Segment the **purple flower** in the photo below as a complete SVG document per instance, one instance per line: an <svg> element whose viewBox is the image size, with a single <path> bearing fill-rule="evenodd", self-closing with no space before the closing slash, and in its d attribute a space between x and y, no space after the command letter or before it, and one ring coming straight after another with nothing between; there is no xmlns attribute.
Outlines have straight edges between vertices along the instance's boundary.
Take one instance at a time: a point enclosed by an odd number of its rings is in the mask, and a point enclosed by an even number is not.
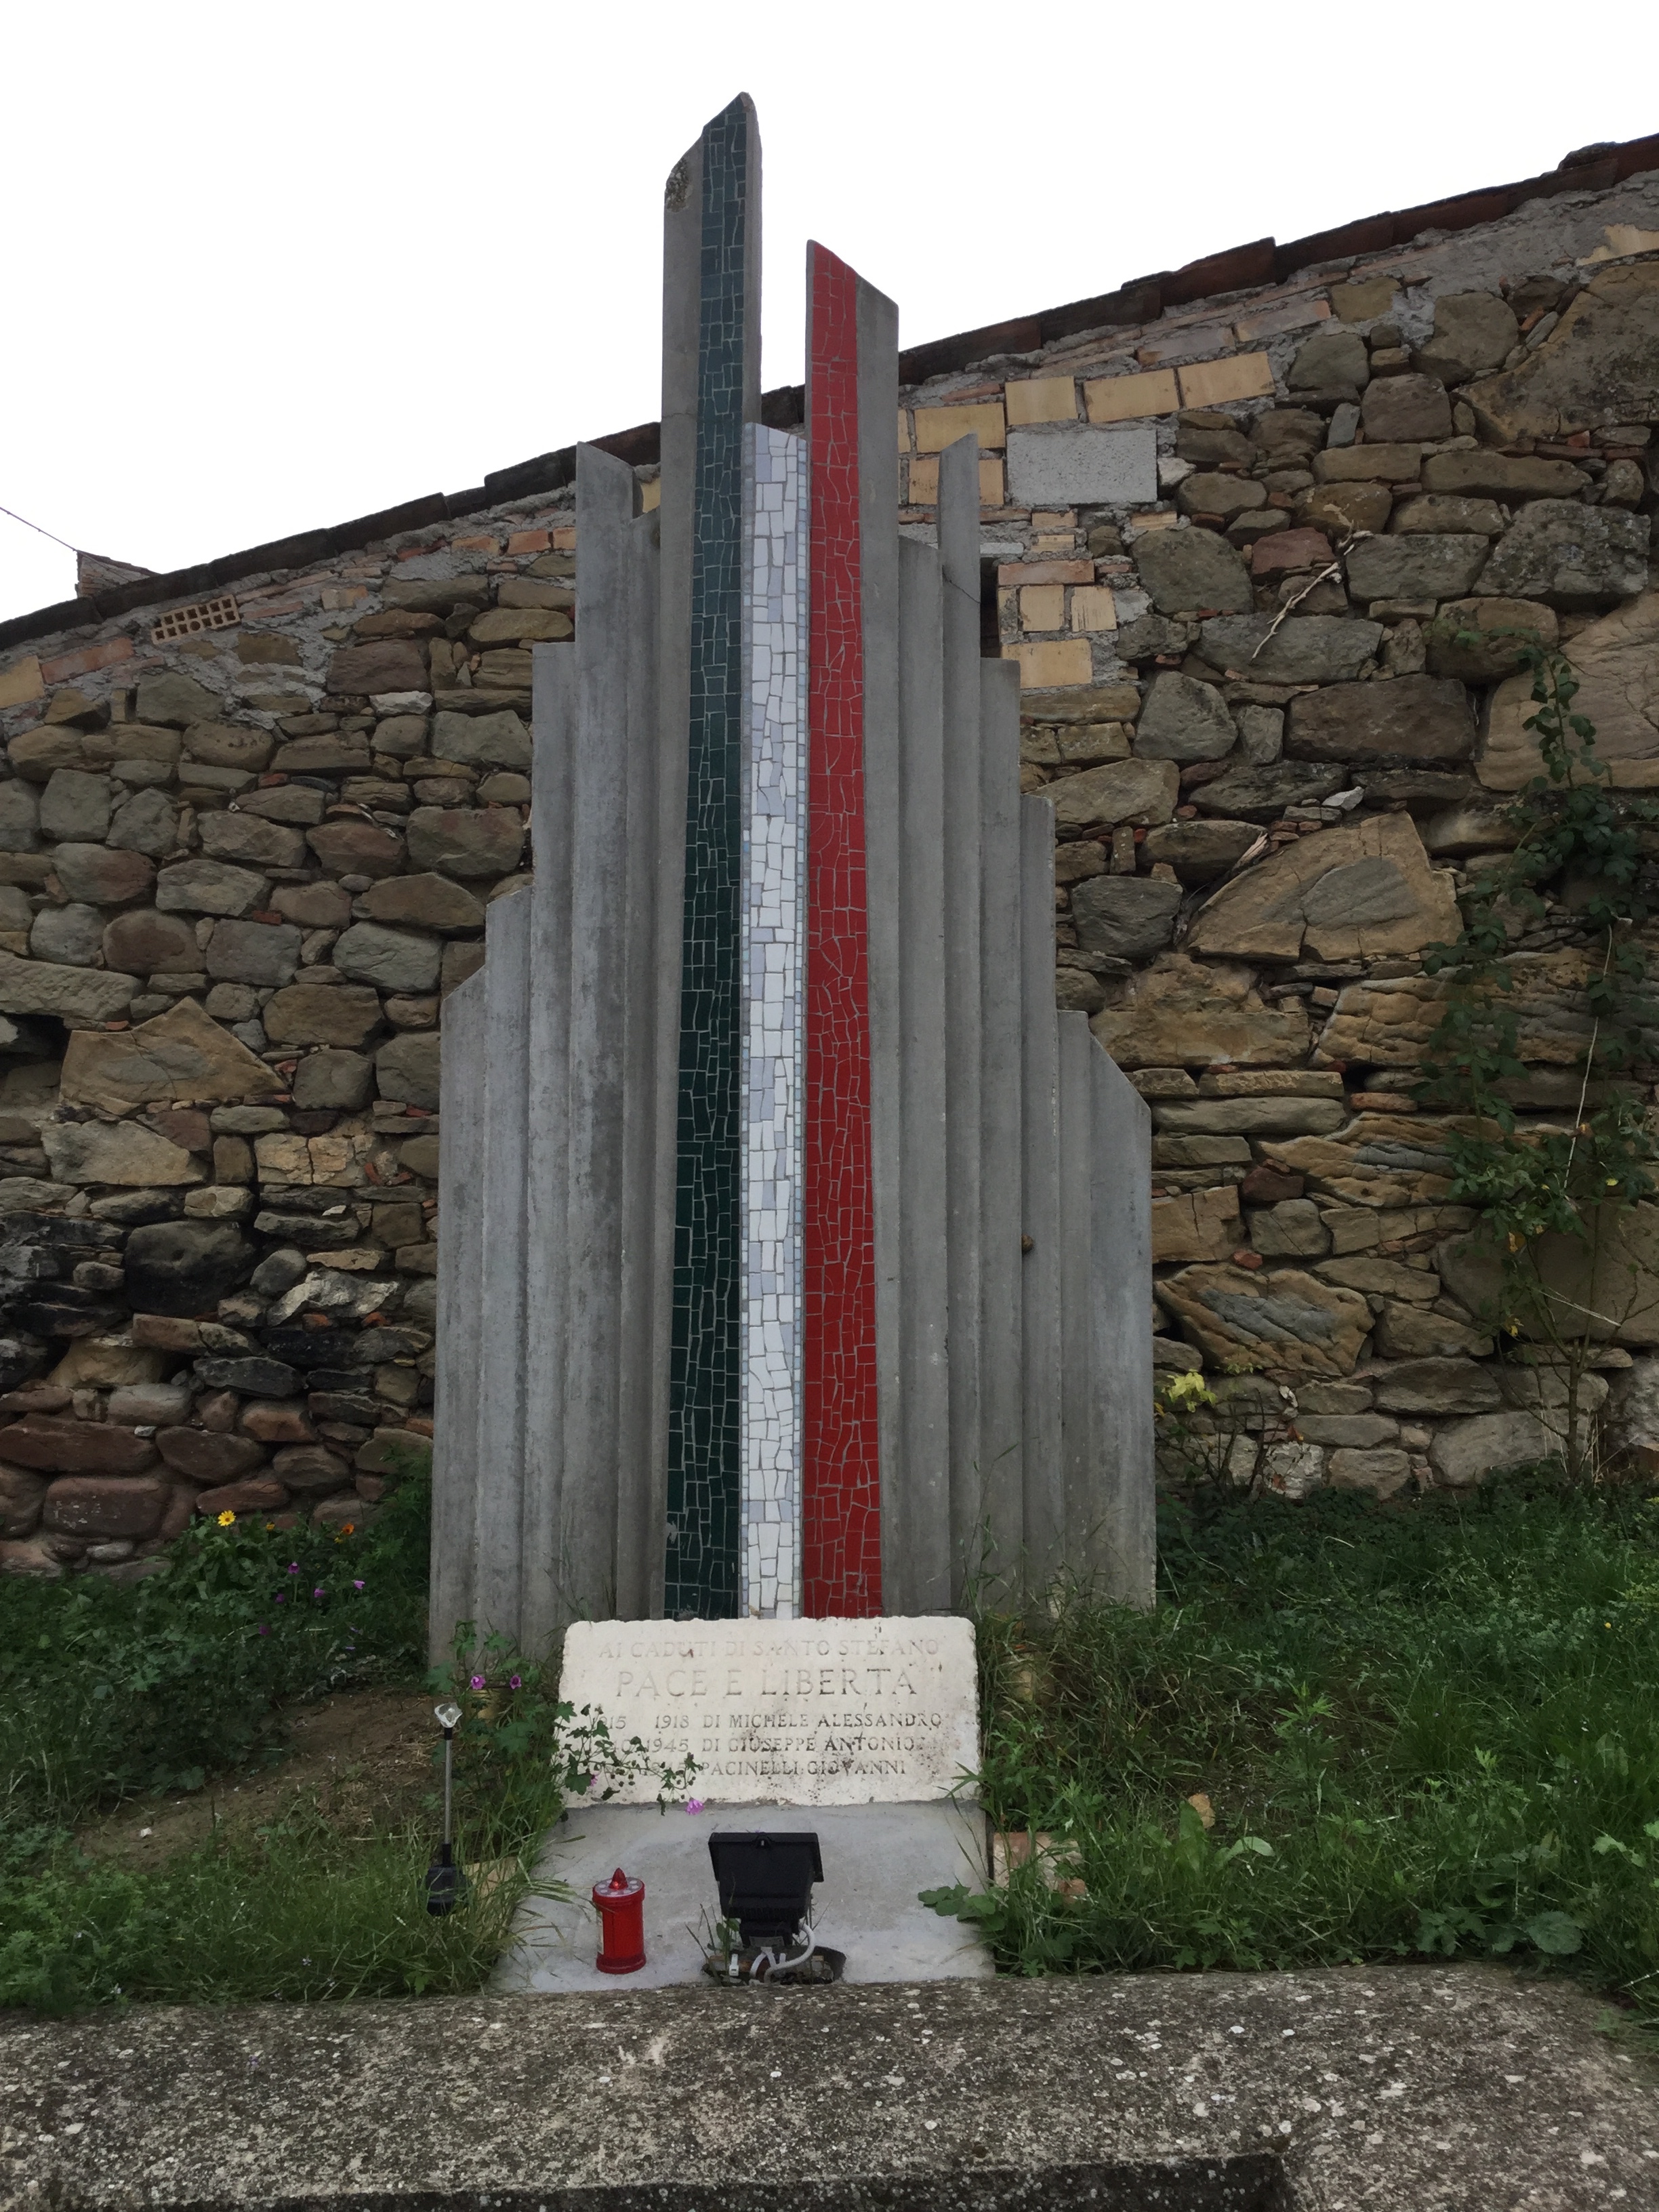
<svg viewBox="0 0 1659 2212"><path fill-rule="evenodd" d="M352 1585L354 1589L361 1591L365 1586L364 1580L359 1579L354 1581Z"/></svg>
<svg viewBox="0 0 1659 2212"><path fill-rule="evenodd" d="M295 1574L299 1571L298 1563L290 1563L287 1570L288 1573L291 1575Z"/></svg>
<svg viewBox="0 0 1659 2212"><path fill-rule="evenodd" d="M267 1636L270 1632L267 1624L258 1624L258 1633L261 1636ZM277 1601L281 1602L280 1597Z"/></svg>
<svg viewBox="0 0 1659 2212"><path fill-rule="evenodd" d="M521 1688L522 1685L521 1676L514 1673L509 1679L508 1686L511 1690L517 1691Z"/></svg>
<svg viewBox="0 0 1659 2212"><path fill-rule="evenodd" d="M276 1597L274 1602L279 1606L285 1601L285 1594L278 1594Z"/></svg>
<svg viewBox="0 0 1659 2212"><path fill-rule="evenodd" d="M485 1677L482 1674L475 1674L471 1677L470 1686L476 1691L483 1689L486 1686Z"/></svg>
<svg viewBox="0 0 1659 2212"><path fill-rule="evenodd" d="M319 1598L325 1595L324 1586L316 1586L313 1589L313 1598Z"/></svg>
<svg viewBox="0 0 1659 2212"><path fill-rule="evenodd" d="M687 1799L684 1809L688 1814L698 1814L704 1809L704 1801L694 1797Z"/></svg>

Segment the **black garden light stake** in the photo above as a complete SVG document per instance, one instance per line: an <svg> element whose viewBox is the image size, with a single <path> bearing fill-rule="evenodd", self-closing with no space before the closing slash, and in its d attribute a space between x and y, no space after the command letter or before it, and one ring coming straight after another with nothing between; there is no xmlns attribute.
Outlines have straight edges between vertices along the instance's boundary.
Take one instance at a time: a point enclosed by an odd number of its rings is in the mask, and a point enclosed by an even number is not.
<svg viewBox="0 0 1659 2212"><path fill-rule="evenodd" d="M452 1835L453 1754L454 1731L462 1714L459 1705L450 1701L435 1706L434 1714L444 1734L444 1805L443 1838L439 1850L428 1867L425 1881L428 1913L441 1917L453 1910L459 1899L461 1885L459 1874L453 1863Z"/></svg>

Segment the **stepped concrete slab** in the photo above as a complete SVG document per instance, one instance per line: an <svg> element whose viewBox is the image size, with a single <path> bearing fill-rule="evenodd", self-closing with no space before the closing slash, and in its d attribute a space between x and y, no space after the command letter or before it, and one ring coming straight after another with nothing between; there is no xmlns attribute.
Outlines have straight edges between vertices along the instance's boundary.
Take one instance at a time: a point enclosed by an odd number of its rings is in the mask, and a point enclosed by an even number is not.
<svg viewBox="0 0 1659 2212"><path fill-rule="evenodd" d="M918 1901L921 1890L960 1882L981 1889L987 1875L985 1816L975 1808L943 1801L930 1803L802 1807L755 1804L714 1807L692 1815L680 1807L603 1805L570 1811L553 1831L537 1870L538 1880L567 1883L574 1900L532 1897L519 1911L513 1947L498 1966L493 1986L500 1992L616 1991L708 1982L702 1969L705 1939L718 1917L718 1896L708 1845L711 1832L756 1830L817 1833L825 1875L812 1894L817 1942L846 1955L845 1979L856 1983L905 1983L991 1977L994 1961L969 1924L939 1917ZM644 1881L647 1965L635 1976L618 1977L599 1973L597 1917L588 1893L618 1867Z"/></svg>
<svg viewBox="0 0 1659 2212"><path fill-rule="evenodd" d="M872 2203L950 2212L1088 2205L1093 2212L1381 2212L1651 2207L1659 2193L1659 2107L1652 2065L1597 2031L1603 2007L1570 1984L1474 1966L1338 1970L1279 1975L1057 1977L787 1990L705 1988L348 2004L133 2009L60 2021L9 2014L0 2029L6 2203L88 2212L182 2212L187 2207L430 2212L490 2203L501 2212L574 2212L660 2203L705 2212L852 2212Z"/></svg>

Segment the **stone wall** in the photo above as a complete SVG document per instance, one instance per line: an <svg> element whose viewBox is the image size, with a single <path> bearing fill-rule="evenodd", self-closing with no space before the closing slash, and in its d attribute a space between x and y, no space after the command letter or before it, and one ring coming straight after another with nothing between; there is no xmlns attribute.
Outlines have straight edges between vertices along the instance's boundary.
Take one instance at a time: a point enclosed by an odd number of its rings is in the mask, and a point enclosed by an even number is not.
<svg viewBox="0 0 1659 2212"><path fill-rule="evenodd" d="M1524 700L1504 647L1460 647L1452 632L1522 620L1570 644L1620 781L1659 782L1659 600L1647 568L1659 404L1659 175L1587 191L1552 185L1498 219L1273 274L1284 255L1222 257L1214 279L1243 289L1109 313L1023 352L970 360L902 392L900 527L927 534L942 447L971 429L982 442L984 647L1023 664L1027 787L1052 790L1060 842L1056 982L1154 1103L1159 1361L1237 1376L1276 1487L1460 1483L1539 1447L1535 1377L1493 1360L1453 1243L1472 1218L1449 1205L1437 1124L1408 1095L1435 1011L1420 951L1454 931L1458 885L1504 842L1495 809L1525 774ZM526 882L530 647L568 637L576 549L563 471L529 463L482 492L0 627L0 1568L136 1575L196 1511L362 1521L429 1435L441 1007L480 958L486 905ZM1580 964L1570 914L1558 910L1514 946L1534 1072L1516 1103L1543 1116L1567 1105ZM1603 1357L1614 1368L1659 1337L1659 1314L1632 1316ZM616 441L653 494L650 429ZM768 419L787 423L799 394L769 394Z"/></svg>

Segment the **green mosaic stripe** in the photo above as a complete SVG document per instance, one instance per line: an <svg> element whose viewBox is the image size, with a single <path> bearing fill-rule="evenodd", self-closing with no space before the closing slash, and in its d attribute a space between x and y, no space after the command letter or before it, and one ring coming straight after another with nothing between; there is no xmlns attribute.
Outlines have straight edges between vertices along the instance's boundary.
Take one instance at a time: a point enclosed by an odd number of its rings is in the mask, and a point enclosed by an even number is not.
<svg viewBox="0 0 1659 2212"><path fill-rule="evenodd" d="M703 133L697 427L693 500L690 711L678 1121L676 1230L669 1425L665 1613L704 1618L731 1617L738 1611L740 1512L740 1243L741 482L748 143L743 104L735 101Z"/></svg>

